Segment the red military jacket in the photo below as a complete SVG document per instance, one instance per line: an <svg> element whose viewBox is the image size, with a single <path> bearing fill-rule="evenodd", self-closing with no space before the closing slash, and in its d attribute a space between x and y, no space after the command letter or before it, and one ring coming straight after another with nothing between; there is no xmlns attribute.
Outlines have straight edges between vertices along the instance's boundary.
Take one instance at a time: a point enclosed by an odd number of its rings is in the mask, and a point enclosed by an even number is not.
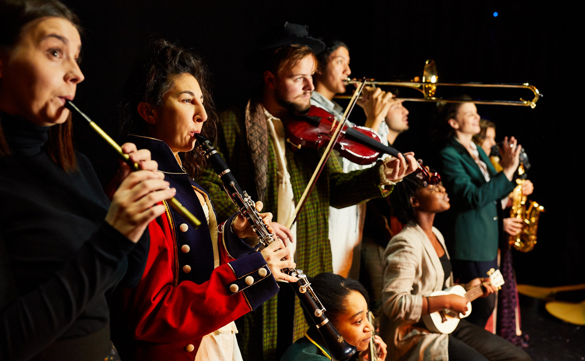
<svg viewBox="0 0 585 361"><path fill-rule="evenodd" d="M210 208L210 222L208 228L196 192L205 197L208 205L211 205L205 192L183 172L167 145L160 140L133 136L131 140L140 148L146 148L151 151L152 159L156 160L167 181L177 189L177 199L202 221L202 226L197 230L188 224L166 204L167 212L149 224L150 243L148 256L142 277L137 286L124 292L124 311L137 343L136 355L138 360L194 360L202 337L218 329L254 309L277 293L279 289L262 255L231 232L230 224L235 215L220 225L216 225L214 214ZM216 239L211 231L216 227L219 231Z"/></svg>

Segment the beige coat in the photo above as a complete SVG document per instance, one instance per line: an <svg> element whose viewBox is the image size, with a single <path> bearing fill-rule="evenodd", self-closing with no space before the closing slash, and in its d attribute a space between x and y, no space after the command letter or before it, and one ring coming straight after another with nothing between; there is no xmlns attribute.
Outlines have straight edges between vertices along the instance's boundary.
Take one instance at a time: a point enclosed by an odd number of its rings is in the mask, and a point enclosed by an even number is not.
<svg viewBox="0 0 585 361"><path fill-rule="evenodd" d="M383 311L380 322L380 334L388 346L388 360L448 360L448 335L429 332L422 324L421 314L423 301L423 297L443 289L444 273L440 260L430 241L420 226L411 222L401 232L391 239L385 251L385 262L383 300ZM445 247L443 236L434 226L433 231L440 243ZM453 278L451 274L446 284L450 287L453 283Z"/></svg>

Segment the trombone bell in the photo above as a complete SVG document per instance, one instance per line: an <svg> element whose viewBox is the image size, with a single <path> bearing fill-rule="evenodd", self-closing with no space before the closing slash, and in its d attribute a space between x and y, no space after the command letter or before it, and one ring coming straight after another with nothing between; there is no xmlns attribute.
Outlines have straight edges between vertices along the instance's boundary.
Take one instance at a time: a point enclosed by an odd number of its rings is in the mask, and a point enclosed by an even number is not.
<svg viewBox="0 0 585 361"><path fill-rule="evenodd" d="M422 88L423 94L425 99L430 99L435 97L437 86L435 85L438 81L438 78L436 66L434 60L429 59L425 62L425 66L423 71L423 75L422 82L425 83L431 83L428 85L423 85Z"/></svg>

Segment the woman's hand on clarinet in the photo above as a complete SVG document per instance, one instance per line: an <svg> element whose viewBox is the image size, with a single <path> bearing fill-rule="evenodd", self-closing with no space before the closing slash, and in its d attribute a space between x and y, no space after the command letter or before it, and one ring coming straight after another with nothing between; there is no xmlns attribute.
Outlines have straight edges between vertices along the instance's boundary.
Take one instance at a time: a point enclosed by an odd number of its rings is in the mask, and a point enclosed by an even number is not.
<svg viewBox="0 0 585 361"><path fill-rule="evenodd" d="M274 234L283 241L286 246L294 242L292 232L286 227L276 222L272 222L273 214L269 212L260 214L270 233ZM240 238L253 237L257 236L252 229L252 228L248 221L239 213L232 223L232 231ZM259 213L263 207L263 202L258 201L255 206Z"/></svg>
<svg viewBox="0 0 585 361"><path fill-rule="evenodd" d="M148 223L163 213L165 209L163 205L156 205L162 201L174 197L176 189L169 189L169 183L164 180L164 174L157 172L157 163L150 159L150 152L146 150L137 151L134 144L127 143L122 146L124 153L129 154L131 160L139 164L143 170L130 173L130 169L126 164L122 164L120 174L122 181L114 195L105 220L116 229L130 240L136 243L142 235Z"/></svg>
<svg viewBox="0 0 585 361"><path fill-rule="evenodd" d="M418 167L418 163L414 156L414 152L409 152L404 154L406 158L400 153L397 158L391 158L384 163L384 172L387 180L395 182L399 181L406 176L414 172Z"/></svg>
<svg viewBox="0 0 585 361"><path fill-rule="evenodd" d="M292 257L290 249L286 248L280 239L273 242L266 247L261 252L267 264L271 270L273 277L278 281L296 282L298 279L281 271L285 269L292 269L296 267L296 265L291 259Z"/></svg>
<svg viewBox="0 0 585 361"><path fill-rule="evenodd" d="M521 146L517 144L517 140L512 136L508 141L508 137L505 137L500 150L500 164L502 167L504 173L509 180L512 181L515 172L519 165L519 157L521 150Z"/></svg>
<svg viewBox="0 0 585 361"><path fill-rule="evenodd" d="M377 361L385 361L385 359L387 355L387 345L382 339L380 336L376 335L375 337L374 335L374 341L376 348ZM370 360L369 350L365 350L367 351L363 351L360 355L359 360Z"/></svg>

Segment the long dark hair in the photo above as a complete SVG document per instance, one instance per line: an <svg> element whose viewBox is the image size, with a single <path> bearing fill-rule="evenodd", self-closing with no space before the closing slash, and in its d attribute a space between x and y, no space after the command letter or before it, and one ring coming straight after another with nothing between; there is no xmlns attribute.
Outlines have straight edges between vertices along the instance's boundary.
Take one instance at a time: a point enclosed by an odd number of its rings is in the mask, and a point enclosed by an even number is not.
<svg viewBox="0 0 585 361"><path fill-rule="evenodd" d="M26 25L36 20L47 17L56 17L63 18L71 22L81 35L81 30L78 17L66 6L57 0L0 0L0 52L10 53L19 42ZM73 144L71 115L65 122L51 127L49 131L49 139L46 145L48 154L55 163L65 170L71 171L76 169L76 163ZM10 150L4 136L0 118L0 156L10 156Z"/></svg>
<svg viewBox="0 0 585 361"><path fill-rule="evenodd" d="M147 59L139 66L135 70L125 85L123 98L119 107L122 136L132 134L148 136L148 124L139 114L137 110L139 103L146 102L156 107L161 107L164 95L172 86L172 77L183 74L191 74L198 82L202 91L206 111L209 119L204 123L201 134L213 142L216 134L216 114L213 100L209 91L209 71L200 58L189 51L163 39L151 42ZM205 158L199 155L196 151L192 151L180 154L183 165L189 175L193 177L197 174L200 166L205 163Z"/></svg>
<svg viewBox="0 0 585 361"><path fill-rule="evenodd" d="M417 171L403 178L402 182L396 184L393 191L390 195L390 203L393 209L393 213L402 224L406 224L410 222L416 222L415 211L411 201L411 198L416 196L418 191L425 186L424 181L419 177Z"/></svg>
<svg viewBox="0 0 585 361"><path fill-rule="evenodd" d="M331 273L321 273L309 280L315 293L322 303L326 310L327 317L336 325L340 315L347 311L346 297L350 294L351 291L356 291L362 294L365 299L367 304L369 304L369 297L367 292L362 284L355 280ZM312 319L303 308L305 313L305 317L308 323L312 325Z"/></svg>

